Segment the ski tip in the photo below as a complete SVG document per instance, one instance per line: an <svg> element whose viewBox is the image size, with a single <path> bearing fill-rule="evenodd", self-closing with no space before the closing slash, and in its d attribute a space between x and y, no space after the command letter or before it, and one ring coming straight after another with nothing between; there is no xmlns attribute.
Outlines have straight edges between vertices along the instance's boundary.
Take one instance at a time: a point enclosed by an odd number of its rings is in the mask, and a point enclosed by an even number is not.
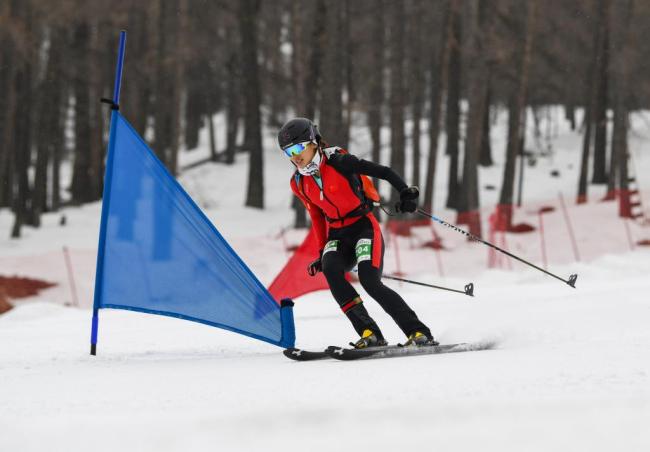
<svg viewBox="0 0 650 452"><path fill-rule="evenodd" d="M288 348L284 350L283 349L283 354L288 357L294 356L293 355L293 353L299 350L295 348Z"/></svg>
<svg viewBox="0 0 650 452"><path fill-rule="evenodd" d="M284 356L294 361L311 361L324 359L329 357L329 356L326 350L319 350L313 351L303 349L295 348L288 348L283 351Z"/></svg>
<svg viewBox="0 0 650 452"><path fill-rule="evenodd" d="M295 361L300 361L304 352L303 350L296 348L288 348L283 351L284 356Z"/></svg>

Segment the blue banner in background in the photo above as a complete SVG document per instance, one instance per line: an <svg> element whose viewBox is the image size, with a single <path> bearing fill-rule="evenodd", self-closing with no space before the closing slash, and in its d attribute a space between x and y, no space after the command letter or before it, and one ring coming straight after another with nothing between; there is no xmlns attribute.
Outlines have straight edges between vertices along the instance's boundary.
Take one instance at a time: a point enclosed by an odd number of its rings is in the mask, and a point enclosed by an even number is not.
<svg viewBox="0 0 650 452"><path fill-rule="evenodd" d="M177 317L226 329L284 347L292 347L294 340L292 316L281 315L281 308L149 148L143 140L118 111L113 111L111 123L111 143L106 176L107 188L103 202L103 222L100 243L95 308L116 308Z"/></svg>

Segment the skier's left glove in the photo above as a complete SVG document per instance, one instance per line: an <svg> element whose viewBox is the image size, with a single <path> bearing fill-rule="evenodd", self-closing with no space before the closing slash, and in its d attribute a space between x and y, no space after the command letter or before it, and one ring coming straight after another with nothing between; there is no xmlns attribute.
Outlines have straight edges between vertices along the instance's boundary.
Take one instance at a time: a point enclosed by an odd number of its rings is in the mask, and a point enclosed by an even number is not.
<svg viewBox="0 0 650 452"><path fill-rule="evenodd" d="M319 257L308 265L307 270L308 274L313 277L314 276L318 273L322 271L322 267L321 258L319 255Z"/></svg>
<svg viewBox="0 0 650 452"><path fill-rule="evenodd" d="M400 200L395 206L395 210L398 212L409 212L411 213L416 211L418 206L417 203L417 199L419 196L419 190L417 186L412 186L404 189L400 191Z"/></svg>

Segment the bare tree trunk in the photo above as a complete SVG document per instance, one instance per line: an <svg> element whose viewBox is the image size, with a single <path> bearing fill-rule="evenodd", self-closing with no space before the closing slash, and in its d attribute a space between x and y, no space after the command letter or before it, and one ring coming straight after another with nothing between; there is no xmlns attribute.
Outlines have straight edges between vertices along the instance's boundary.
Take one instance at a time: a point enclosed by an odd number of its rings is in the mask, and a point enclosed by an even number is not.
<svg viewBox="0 0 650 452"><path fill-rule="evenodd" d="M171 173L175 175L178 137L178 128L177 123L180 113L177 107L180 87L175 85L177 66L181 66L176 50L179 27L177 12L179 7L178 0L160 0L157 5L158 9L156 56L154 116L155 130L154 137L154 149L160 159Z"/></svg>
<svg viewBox="0 0 650 452"><path fill-rule="evenodd" d="M0 67L1 83L0 87L4 94L0 100L1 129L0 142L0 207L12 205L13 174L12 167L15 131L16 86L17 78L17 51L11 36L3 30L0 30L0 50L3 62L16 62L12 64L5 64ZM7 20L15 18L11 8L11 2L5 2L0 11Z"/></svg>
<svg viewBox="0 0 650 452"><path fill-rule="evenodd" d="M629 44L630 39L629 34L630 24L634 6L634 0L626 0L614 4L612 13L613 45L612 75L614 99L614 116L610 172L609 176L607 198L614 199L618 187L621 198L619 216L631 216L631 210L629 204L628 177L627 171L628 155L629 106L627 101L629 93L627 88L629 76L628 71L628 63L632 57L632 53Z"/></svg>
<svg viewBox="0 0 650 452"><path fill-rule="evenodd" d="M314 46L310 46L305 41L305 23L309 21L305 15L305 10L307 6L313 4L306 2L291 2L291 25L289 29L292 46L291 72L293 76L289 79L293 82L293 108L295 116L305 116L306 102L308 60L309 56L307 50ZM294 228L306 228L307 224L306 211L303 204L294 195L291 199L291 206L295 213L294 220Z"/></svg>
<svg viewBox="0 0 650 452"><path fill-rule="evenodd" d="M104 112L103 105L98 102L99 98L104 97L104 88L107 84L105 78L107 66L101 50L106 47L103 38L108 35L109 31L106 24L93 19L91 34L90 52L88 58L90 69L88 75L89 79L90 99L88 117L90 134L89 163L89 187L88 201L100 200L102 195L104 168Z"/></svg>
<svg viewBox="0 0 650 452"><path fill-rule="evenodd" d="M446 116L445 121L446 139L446 153L449 157L448 193L445 207L458 209L460 201L460 186L458 178L459 161L460 123L460 100L461 78L461 18L459 0L451 0L450 20L451 24L451 30L449 62L449 80L446 98Z"/></svg>
<svg viewBox="0 0 650 452"><path fill-rule="evenodd" d="M82 18L74 27L72 44L76 62L73 88L75 101L75 132L74 161L72 181L70 189L73 204L81 204L92 200L91 194L91 179L90 158L92 145L91 141L90 112L90 88L88 75L91 69L89 42L91 37L91 30L89 24Z"/></svg>
<svg viewBox="0 0 650 452"><path fill-rule="evenodd" d="M63 101L62 71L63 35L64 31L61 27L55 26L50 28L49 33L50 44L48 53L47 66L44 72L45 76L39 89L38 110L38 121L39 127L36 128L36 134L37 156L34 183L33 214L33 222L36 227L40 226L40 215L48 210L48 189L49 183L48 166L53 156L54 148L63 146L60 134L61 126L61 105Z"/></svg>
<svg viewBox="0 0 650 452"><path fill-rule="evenodd" d="M602 184L607 183L606 152L607 142L607 114L608 86L609 32L609 20L610 0L600 0L599 3L598 30L599 30L597 66L596 73L597 81L596 103L594 115L595 127L594 156L593 166L592 183L597 184Z"/></svg>
<svg viewBox="0 0 650 452"><path fill-rule="evenodd" d="M240 95L239 72L240 63L238 59L238 52L233 51L229 56L226 65L226 93L226 139L225 164L233 164L235 160L235 154L237 146L237 138L239 130L240 110Z"/></svg>
<svg viewBox="0 0 650 452"><path fill-rule="evenodd" d="M353 110L356 100L356 87L354 83L353 70L355 67L355 62L358 56L357 43L351 39L350 32L350 24L354 18L352 15L352 6L353 2L345 1L343 11L343 42L342 51L345 64L345 72L346 76L345 85L346 101L344 106L343 135L343 141L345 149L350 149L350 131L353 119Z"/></svg>
<svg viewBox="0 0 650 452"><path fill-rule="evenodd" d="M532 0L527 3L527 14L524 40L520 49L520 65L516 76L515 89L513 90L509 108L508 137L502 185L499 202L499 214L505 225L509 228L512 222L515 167L517 156L521 159L525 158L522 154L523 148L522 142L525 132L525 126L526 104L532 44L535 31L537 0Z"/></svg>
<svg viewBox="0 0 650 452"><path fill-rule="evenodd" d="M261 131L261 116L260 109L261 101L260 84L258 75L256 22L260 4L260 0L243 0L240 4L240 11L239 20L242 50L242 83L246 88L244 92L245 108L245 137L244 141L250 157L249 162L248 183L246 201L245 205L251 207L264 208L264 190L263 153Z"/></svg>
<svg viewBox="0 0 650 452"><path fill-rule="evenodd" d="M380 164L381 158L381 137L382 115L382 106L384 98L384 79L383 75L384 61L385 41L384 0L373 0L374 7L370 8L370 14L372 15L370 59L370 66L374 69L370 71L370 77L368 81L368 125L370 130L370 134L372 150L372 161ZM378 187L379 179L374 178L373 182Z"/></svg>
<svg viewBox="0 0 650 452"><path fill-rule="evenodd" d="M135 64L131 63L124 66L124 74L123 79L128 82L123 85L121 102L128 108L130 122L141 135L145 136L148 118L151 114L151 88L154 84L155 72L149 69L149 64ZM128 19L129 26L128 33L128 55L138 55L148 63L156 56L155 39L153 30L148 29L154 27L148 23L149 14L154 14L156 3L132 2L129 10ZM113 53L116 46L112 42L110 49ZM158 68L156 61L154 67ZM154 20L153 26L157 25Z"/></svg>
<svg viewBox="0 0 650 452"><path fill-rule="evenodd" d="M25 47L21 56L22 63L18 63L19 67L16 74L16 79L15 130L11 131L15 134L13 153L14 151L13 170L15 177L15 187L12 207L15 215L15 219L11 234L11 238L19 238L21 234L21 229L24 224L28 223L30 206L31 202L28 171L31 163L32 145L32 97L33 60L36 53L33 35L33 25L32 6L27 3L21 3L17 9L17 15L23 26Z"/></svg>
<svg viewBox="0 0 650 452"><path fill-rule="evenodd" d="M309 63L309 55L308 50L312 47L309 42L305 42L306 29L308 30L311 16L307 16L306 13L308 6L312 6L312 2L291 2L291 24L289 30L292 47L291 74L290 80L293 85L293 95L291 99L293 102L294 115L299 116L306 116L307 80L307 75Z"/></svg>
<svg viewBox="0 0 650 452"><path fill-rule="evenodd" d="M182 87L183 89L183 75L185 71L185 52L186 44L187 0L177 0L178 4L175 12L176 20L176 38L172 48L174 63L171 71L170 77L172 81L171 112L172 116L171 121L171 129L170 170L174 175L178 175L178 155L181 145L182 130L183 104Z"/></svg>
<svg viewBox="0 0 650 452"><path fill-rule="evenodd" d="M204 117L208 127L209 136L210 152L210 157L212 161L217 161L218 158L216 141L217 141L216 133L212 114L208 114Z"/></svg>
<svg viewBox="0 0 650 452"><path fill-rule="evenodd" d="M4 134L5 107L5 96L0 96L0 209L3 205L1 194L4 192L3 185L7 183L6 176L6 149L2 147ZM9 65L4 64L5 53L6 47L10 46L6 41L4 35L4 30L0 30L0 90L6 93L7 81L5 80ZM5 4L0 6L0 20L5 20L5 13L8 20L8 14L4 11L9 9L8 1Z"/></svg>
<svg viewBox="0 0 650 452"><path fill-rule="evenodd" d="M41 214L47 210L47 206L48 168L48 164L50 157L49 146L40 140L50 139L51 135L43 136L44 130L37 131L37 153L34 180L34 189L32 203L32 217L30 221L34 227L40 227L41 223ZM41 113L40 118L42 121L43 130L47 120ZM52 99L48 99L48 102L52 102ZM42 95L45 90L41 90Z"/></svg>
<svg viewBox="0 0 650 452"><path fill-rule="evenodd" d="M326 14L325 42L324 53L324 69L320 73L322 81L321 90L320 115L320 129L330 144L335 144L347 148L346 137L343 121L343 108L342 99L344 76L343 38L343 29L342 4L342 0L332 0L325 2Z"/></svg>
<svg viewBox="0 0 650 452"><path fill-rule="evenodd" d="M232 18L225 14L215 21L215 15L221 12L222 5L217 2L209 2L199 8L201 13L197 14L196 3L190 1L188 5L183 5L186 9L181 27L186 31L179 50L185 67L182 80L184 88L184 143L186 150L190 151L199 145L200 130L206 125L210 136L210 160L218 162L213 116L221 108L221 91L223 87L224 71L223 58L230 44L221 37L224 30L224 21L228 17L232 23ZM211 36L217 37L217 43L212 42Z"/></svg>
<svg viewBox="0 0 650 452"><path fill-rule="evenodd" d="M627 138L629 123L629 112L625 100L620 98L622 94L617 93L615 101L614 118L612 144L612 151L607 193L605 199L612 200L616 198L616 188L619 187L623 191L628 189L627 180L623 180L621 176L627 177L628 142ZM626 196L628 193L621 193L621 196ZM618 166L625 166L625 169Z"/></svg>
<svg viewBox="0 0 650 452"><path fill-rule="evenodd" d="M324 18L326 15L326 4L324 0L316 0L315 12L310 25L313 31L312 38L312 48L310 56L310 60L306 92L307 110L306 108L307 117L313 119L316 113L316 109L319 101L322 97L323 81L319 75L323 69L322 64L326 39L326 22Z"/></svg>
<svg viewBox="0 0 650 452"><path fill-rule="evenodd" d="M15 219L11 234L11 238L19 238L21 234L21 229L23 225L28 223L29 216L30 192L28 172L30 165L32 147L31 138L32 123L31 118L31 92L32 70L31 63L27 62L18 72L16 88L17 93L16 120L14 158L15 189L12 207L15 215Z"/></svg>
<svg viewBox="0 0 650 452"><path fill-rule="evenodd" d="M598 94L599 78L599 61L601 50L602 32L600 22L602 19L604 0L600 0L600 4L597 30L594 34L594 39L593 56L590 62L588 72L587 79L589 80L588 89L586 93L585 114L583 119L584 131L583 145L578 186L578 193L576 203L581 204L587 202L588 173L591 148L591 143L593 132L593 125L597 108L597 103L596 99Z"/></svg>
<svg viewBox="0 0 650 452"><path fill-rule="evenodd" d="M590 105L585 105L585 130L584 134L580 170L578 189L578 193L576 203L581 204L587 202L587 182L589 158L591 144L592 128L592 123L591 119L592 111L591 104L594 102L589 98L586 103Z"/></svg>
<svg viewBox="0 0 650 452"><path fill-rule="evenodd" d="M564 107L565 113L565 118L569 121L570 125L571 131L575 131L576 127L575 108L575 107L571 102L570 104L566 104Z"/></svg>
<svg viewBox="0 0 650 452"><path fill-rule="evenodd" d="M310 60L313 53L318 53L318 37L314 31L308 32L313 28L323 28L322 21L312 23L316 13L316 1L311 1L291 2L291 19L290 36L293 48L291 64L292 69L293 95L293 105L295 116L313 118L315 105L308 103L316 97L310 98L310 94L317 92L317 87L313 80L316 74ZM308 224L304 205L296 197L292 197L292 207L295 211L294 228L306 228Z"/></svg>
<svg viewBox="0 0 650 452"><path fill-rule="evenodd" d="M404 31L405 14L401 2L388 2L390 18L389 28L390 38L389 45L390 89L390 121L391 137L390 142L391 148L390 167L400 175L405 176L405 149L404 115L405 99L403 81L403 71ZM398 194L394 189L391 193L391 203L397 202Z"/></svg>
<svg viewBox="0 0 650 452"><path fill-rule="evenodd" d="M179 133L178 122L181 115L179 97L180 87L175 85L179 78L179 72L183 67L178 50L180 46L179 39L184 12L182 3L178 0L160 0L155 4L157 11L155 53L154 99L153 104L154 114L154 149L160 160L172 174L176 176ZM158 245L154 248L153 258L157 260L165 260L171 258L171 241L173 222L154 221L154 239ZM154 199L153 211L156 218L164 218L171 215L167 205L160 201L161 197L156 195ZM159 190L157 186L153 189Z"/></svg>
<svg viewBox="0 0 650 452"><path fill-rule="evenodd" d="M202 127L205 123L204 116L211 116L207 113L206 102L208 95L202 81L205 74L209 69L203 61L190 61L188 64L186 78L187 82L186 87L186 98L184 138L185 147L188 151L197 148L199 143L199 133ZM209 125L211 123L211 118L207 117Z"/></svg>
<svg viewBox="0 0 650 452"><path fill-rule="evenodd" d="M442 93L447 90L451 55L455 41L453 18L458 14L459 0L447 0L443 5L444 18L439 49L436 58L432 54L431 61L430 110L429 121L429 153L427 161L427 170L425 178L425 187L423 208L429 212L433 211L433 201L435 190L435 174L437 166L438 142L440 130L442 98Z"/></svg>
<svg viewBox="0 0 650 452"><path fill-rule="evenodd" d="M463 183L460 210L458 218L458 223L469 225L470 232L477 236L481 237L481 228L479 208L478 175L478 163L483 133L483 119L487 98L486 94L487 86L485 82L489 75L488 58L491 50L489 44L491 37L492 20L491 7L484 3L471 3L470 21L472 30L470 36L472 53L471 57L472 61L468 83L469 109L465 153L463 164Z"/></svg>
<svg viewBox="0 0 650 452"><path fill-rule="evenodd" d="M418 1L411 1L408 5L408 11L407 20L410 25L406 31L409 44L406 50L408 73L407 95L410 100L412 124L411 135L412 162L411 185L420 186L421 160L421 148L420 144L421 130L420 126L426 89L425 80L427 72L422 57L424 52L423 39L423 21L425 12L422 7L422 3Z"/></svg>
<svg viewBox="0 0 650 452"><path fill-rule="evenodd" d="M484 167L489 167L493 165L490 138L490 114L491 98L490 79L487 82L488 87L486 95L486 106L483 118L483 134L481 142L481 148L479 160L479 164Z"/></svg>
<svg viewBox="0 0 650 452"><path fill-rule="evenodd" d="M519 150L519 144L521 140L521 112L519 103L514 91L509 103L508 126L508 138L506 152L506 158L499 203L501 208L510 210L508 217L508 227L510 224L511 213L513 202L514 185L515 173L515 166ZM518 77L517 85L519 85L516 92L521 92L521 77Z"/></svg>
<svg viewBox="0 0 650 452"><path fill-rule="evenodd" d="M61 205L61 199L60 195L61 191L61 176L60 178L62 157L65 145L64 141L65 129L64 121L60 117L57 125L56 133L52 138L52 163L50 168L52 184L51 189L51 200L50 211L58 211ZM68 92L66 88L62 86L61 95L61 108L67 107L67 100Z"/></svg>
<svg viewBox="0 0 650 452"><path fill-rule="evenodd" d="M50 127L53 131L49 142L51 146L51 154L52 162L50 166L51 188L50 210L55 212L58 211L61 205L61 165L65 148L65 133L66 127L64 113L69 109L69 99L70 95L69 82L66 78L63 69L59 74L59 81L58 116L50 118L51 123ZM62 38L61 61L61 67L63 67L64 56L66 52L65 44L66 40L64 35ZM53 101L58 100L54 97Z"/></svg>
<svg viewBox="0 0 650 452"><path fill-rule="evenodd" d="M288 97L288 86L284 78L284 56L282 50L284 39L283 34L284 26L282 26L286 11L284 7L279 8L276 2L261 2L257 35L264 38L259 40L258 49L261 61L260 68L260 76L261 90L264 94L265 105L268 110L268 125L278 130L282 125Z"/></svg>

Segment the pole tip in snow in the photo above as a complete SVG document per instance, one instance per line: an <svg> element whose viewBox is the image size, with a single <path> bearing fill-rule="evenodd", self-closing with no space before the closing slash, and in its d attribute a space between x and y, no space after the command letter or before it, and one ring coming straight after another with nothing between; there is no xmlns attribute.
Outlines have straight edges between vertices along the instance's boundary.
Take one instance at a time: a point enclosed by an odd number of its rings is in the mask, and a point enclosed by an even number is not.
<svg viewBox="0 0 650 452"><path fill-rule="evenodd" d="M464 289L466 295L473 297L474 286L473 283L468 283L470 284L465 285Z"/></svg>
<svg viewBox="0 0 650 452"><path fill-rule="evenodd" d="M576 288L575 285L578 275L576 274L571 274L567 282L571 287Z"/></svg>
<svg viewBox="0 0 650 452"><path fill-rule="evenodd" d="M96 344L91 344L91 349L90 353L92 356L96 356Z"/></svg>

